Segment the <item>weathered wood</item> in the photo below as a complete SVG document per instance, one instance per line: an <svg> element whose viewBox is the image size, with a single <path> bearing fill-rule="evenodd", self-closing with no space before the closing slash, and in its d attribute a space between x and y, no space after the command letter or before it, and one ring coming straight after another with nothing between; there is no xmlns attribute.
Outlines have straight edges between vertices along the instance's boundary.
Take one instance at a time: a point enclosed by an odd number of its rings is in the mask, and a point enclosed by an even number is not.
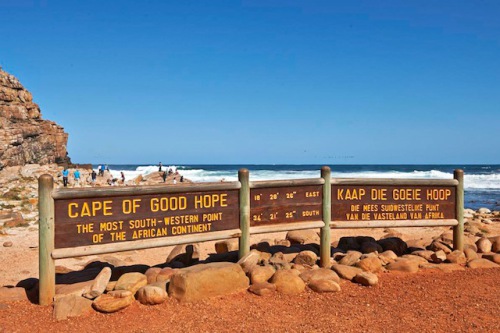
<svg viewBox="0 0 500 333"><path fill-rule="evenodd" d="M420 186L424 185L435 186L454 186L458 185L458 181L454 179L398 179L390 178L392 179L374 178L335 178L330 182L334 185L399 185Z"/></svg>
<svg viewBox="0 0 500 333"><path fill-rule="evenodd" d="M301 179L283 180L261 181L254 181L250 182L250 188L255 189L259 188L278 187L302 186L311 185L323 185L325 181L321 178L312 178L310 179Z"/></svg>
<svg viewBox="0 0 500 333"><path fill-rule="evenodd" d="M52 197L55 199L67 199L90 198L98 198L112 196L133 196L153 194L162 194L185 193L205 191L230 190L240 189L240 182L222 182L220 183L194 184L190 185L178 185L174 186L164 185L142 186L133 186L104 188L81 188L59 189L53 192Z"/></svg>
<svg viewBox="0 0 500 333"><path fill-rule="evenodd" d="M250 194L250 210L251 226L267 225L272 224L314 221L322 218L322 211L321 207L322 201L322 185L303 185L305 186L274 187L251 189Z"/></svg>
<svg viewBox="0 0 500 333"><path fill-rule="evenodd" d="M464 245L464 170L458 169L454 171L454 179L458 181L456 192L456 218L458 223L453 229L453 245L455 250L463 251Z"/></svg>
<svg viewBox="0 0 500 333"><path fill-rule="evenodd" d="M238 208L239 194L237 190L219 190L217 191L204 191L184 193L151 194L136 196L125 196L111 195L105 198L93 198L61 199L55 200L55 217L56 221L55 248L63 248L148 239L162 237L176 237L180 235L206 233L239 228L239 213Z"/></svg>
<svg viewBox="0 0 500 333"><path fill-rule="evenodd" d="M330 242L331 244L330 237L331 239L330 232L331 208L331 171L329 167L325 166L321 170L321 177L324 181L323 189L322 204L322 213L324 226L321 228L320 235L321 242L320 245L320 267L327 267L330 263Z"/></svg>
<svg viewBox="0 0 500 333"><path fill-rule="evenodd" d="M241 185L239 195L240 225L241 235L239 241L239 258L241 258L247 254L250 250L250 196L249 173L249 169L240 169L238 173L239 182Z"/></svg>
<svg viewBox="0 0 500 333"><path fill-rule="evenodd" d="M55 293L55 262L51 255L54 249L54 201L51 195L53 190L54 184L52 176L45 174L39 177L38 183L39 187L38 191L39 199L39 305L48 305L52 304Z"/></svg>
<svg viewBox="0 0 500 333"><path fill-rule="evenodd" d="M95 245L70 248L56 249L52 252L52 258L55 259L72 258L72 257L93 255L145 249L183 244L195 243L233 238L239 237L241 234L241 229L235 229L231 230L219 231L210 233L178 236L173 238L164 238L148 239L107 244Z"/></svg>
<svg viewBox="0 0 500 333"><path fill-rule="evenodd" d="M258 234L278 232L297 230L307 229L322 228L324 227L324 221L311 221L309 222L302 222L286 224L281 224L264 226L260 226L250 227L250 234Z"/></svg>
<svg viewBox="0 0 500 333"><path fill-rule="evenodd" d="M444 219L442 220L410 220L388 221L384 220L378 221L336 221L330 223L330 228L334 229L367 228L408 227L426 227L449 226L456 226L458 223L458 221L453 219Z"/></svg>
<svg viewBox="0 0 500 333"><path fill-rule="evenodd" d="M402 220L424 220L455 219L455 199L456 186L431 185L360 185L332 184L332 221L339 221Z"/></svg>

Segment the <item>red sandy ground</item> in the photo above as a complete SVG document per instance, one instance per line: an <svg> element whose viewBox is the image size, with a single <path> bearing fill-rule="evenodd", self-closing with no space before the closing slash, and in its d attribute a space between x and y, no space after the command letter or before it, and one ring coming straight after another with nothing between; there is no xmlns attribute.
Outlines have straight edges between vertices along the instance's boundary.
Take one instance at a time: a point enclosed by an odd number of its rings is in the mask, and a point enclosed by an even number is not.
<svg viewBox="0 0 500 333"><path fill-rule="evenodd" d="M52 319L52 308L35 305L25 302L17 302L4 305L0 303L0 332L212 332L425 332L500 332L500 269L479 269L448 273L431 270L422 271L416 274L381 273L379 285L369 288L347 282L343 283L341 292L330 294L318 294L309 290L299 295L291 296L276 293L266 297L259 297L246 292L229 296L214 298L203 302L182 304L170 299L162 305L144 306L137 302L122 311L112 314L90 313L84 316L57 322Z"/></svg>

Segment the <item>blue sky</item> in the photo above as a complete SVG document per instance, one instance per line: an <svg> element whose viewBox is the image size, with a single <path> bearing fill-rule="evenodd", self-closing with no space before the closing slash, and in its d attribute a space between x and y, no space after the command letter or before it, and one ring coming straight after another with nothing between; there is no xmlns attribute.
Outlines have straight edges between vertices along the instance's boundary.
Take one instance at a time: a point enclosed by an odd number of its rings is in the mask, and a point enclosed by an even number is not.
<svg viewBox="0 0 500 333"><path fill-rule="evenodd" d="M220 1L59 1L0 0L0 66L20 79L40 106L43 118L56 121L69 133L68 152L73 161L79 163L106 163L223 164L232 163L353 164L500 163L500 1L495 1Z"/></svg>

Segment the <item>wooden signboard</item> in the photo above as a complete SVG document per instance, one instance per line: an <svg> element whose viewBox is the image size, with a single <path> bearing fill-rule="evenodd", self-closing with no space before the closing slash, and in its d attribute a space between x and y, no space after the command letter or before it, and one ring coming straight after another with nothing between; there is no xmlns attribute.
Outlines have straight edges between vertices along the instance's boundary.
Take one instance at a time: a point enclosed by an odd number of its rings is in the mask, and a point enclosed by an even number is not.
<svg viewBox="0 0 500 333"><path fill-rule="evenodd" d="M256 226L273 224L301 222L322 220L322 185L310 185L308 186L270 187L266 188L252 188L250 191L250 226Z"/></svg>
<svg viewBox="0 0 500 333"><path fill-rule="evenodd" d="M239 228L238 190L213 191L129 196L114 196L94 198L66 199L55 200L55 248L63 248L111 243L201 233L233 229Z"/></svg>
<svg viewBox="0 0 500 333"><path fill-rule="evenodd" d="M350 185L332 184L332 221L382 221L405 220L433 220L456 219L456 186L420 185Z"/></svg>

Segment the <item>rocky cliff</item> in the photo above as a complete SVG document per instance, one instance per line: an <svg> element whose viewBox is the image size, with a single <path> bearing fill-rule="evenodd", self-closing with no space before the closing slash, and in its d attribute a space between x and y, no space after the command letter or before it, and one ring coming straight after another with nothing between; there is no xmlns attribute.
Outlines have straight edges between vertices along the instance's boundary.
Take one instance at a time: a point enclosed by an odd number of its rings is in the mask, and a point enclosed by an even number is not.
<svg viewBox="0 0 500 333"><path fill-rule="evenodd" d="M47 164L51 163L66 164L70 163L66 148L68 137L63 128L54 122L42 119L39 106L32 101L32 95L21 84L18 79L4 71L0 68L0 170L7 166L31 164Z"/></svg>

